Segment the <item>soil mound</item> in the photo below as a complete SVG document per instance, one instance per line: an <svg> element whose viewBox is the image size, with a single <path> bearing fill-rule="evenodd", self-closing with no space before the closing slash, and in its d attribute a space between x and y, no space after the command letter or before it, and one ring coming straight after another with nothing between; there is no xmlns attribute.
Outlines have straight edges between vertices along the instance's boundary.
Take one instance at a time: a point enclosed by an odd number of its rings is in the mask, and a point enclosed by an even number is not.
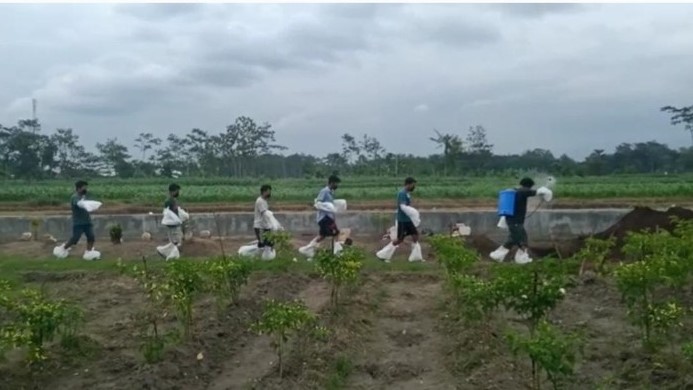
<svg viewBox="0 0 693 390"><path fill-rule="evenodd" d="M616 223L607 229L594 235L595 238L602 239L607 239L610 237L615 237L617 247L621 247L628 232L635 232L663 230L671 232L676 227L671 217L676 217L684 220L693 219L693 210L677 207L672 207L665 211L659 211L646 207L636 207L635 209L624 216Z"/></svg>

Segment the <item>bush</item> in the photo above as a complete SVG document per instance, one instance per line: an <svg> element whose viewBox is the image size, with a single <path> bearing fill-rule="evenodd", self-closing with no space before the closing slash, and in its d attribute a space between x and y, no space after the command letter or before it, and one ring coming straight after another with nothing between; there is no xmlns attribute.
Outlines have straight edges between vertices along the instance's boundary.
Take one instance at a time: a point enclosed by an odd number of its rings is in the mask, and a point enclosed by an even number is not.
<svg viewBox="0 0 693 390"><path fill-rule="evenodd" d="M118 244L122 243L123 230L120 224L115 224L110 227L109 231L110 239L113 244Z"/></svg>
<svg viewBox="0 0 693 390"><path fill-rule="evenodd" d="M351 247L345 247L338 255L334 255L332 251L327 249L318 251L315 257L318 270L323 278L324 278L331 284L331 303L334 308L338 307L342 287L346 285L353 285L357 280L365 258L365 254L357 248Z"/></svg>
<svg viewBox="0 0 693 390"><path fill-rule="evenodd" d="M219 259L206 261L204 264L204 273L207 280L207 290L211 292L216 296L217 302L220 308L229 303L233 303L237 301L239 296L241 287L247 283L251 270L248 262L242 261L236 261L229 259L221 258Z"/></svg>

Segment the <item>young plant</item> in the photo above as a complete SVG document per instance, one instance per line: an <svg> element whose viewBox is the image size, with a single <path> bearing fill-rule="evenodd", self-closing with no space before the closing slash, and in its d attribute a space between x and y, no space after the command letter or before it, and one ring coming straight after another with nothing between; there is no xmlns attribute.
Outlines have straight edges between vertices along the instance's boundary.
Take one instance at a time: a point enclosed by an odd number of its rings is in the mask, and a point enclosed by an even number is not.
<svg viewBox="0 0 693 390"><path fill-rule="evenodd" d="M207 288L216 296L217 304L221 308L230 303L237 302L240 292L241 287L247 283L251 270L249 263L245 261L234 261L229 259L219 258L221 259L210 260L204 263L204 271L208 280Z"/></svg>
<svg viewBox="0 0 693 390"><path fill-rule="evenodd" d="M514 355L524 355L530 358L532 369L532 388L536 390L541 389L541 370L545 373L547 378L552 384L554 389L559 389L574 373L577 355L581 346L579 338L574 334L564 334L543 320L538 323L534 335L526 336L511 332L507 336L510 347Z"/></svg>
<svg viewBox="0 0 693 390"><path fill-rule="evenodd" d="M346 285L353 285L358 278L365 258L364 253L358 249L353 247L345 247L337 256L330 250L319 250L315 257L318 270L323 278L325 278L331 284L331 303L334 309L338 307L342 287Z"/></svg>
<svg viewBox="0 0 693 390"><path fill-rule="evenodd" d="M283 377L283 366L284 348L290 337L294 333L309 324L315 321L315 317L302 302L298 301L288 302L280 302L271 300L266 303L261 319L251 328L259 334L268 334L274 339L273 344L277 352L280 378Z"/></svg>
<svg viewBox="0 0 693 390"><path fill-rule="evenodd" d="M118 244L122 243L122 240L123 230L120 224L113 224L109 229L109 233L111 242L114 244Z"/></svg>
<svg viewBox="0 0 693 390"><path fill-rule="evenodd" d="M270 241L273 245L274 249L279 253L290 253L293 249L291 242L291 235L286 231L273 231L269 232L263 233L263 237Z"/></svg>
<svg viewBox="0 0 693 390"><path fill-rule="evenodd" d="M587 262L594 264L596 273L604 274L605 270L606 260L611 252L615 244L615 240L612 236L609 239L603 240L591 237L585 241L585 246L574 256L581 263L580 270L580 276L584 273Z"/></svg>
<svg viewBox="0 0 693 390"><path fill-rule="evenodd" d="M204 281L201 275L199 263L185 260L168 262L165 270L166 286L166 290L176 309L179 321L183 326L184 333L186 337L190 337L193 324L193 314L192 307L194 299L204 290Z"/></svg>
<svg viewBox="0 0 693 390"><path fill-rule="evenodd" d="M540 321L546 318L547 314L565 297L566 274L562 265L550 260L520 266L502 267L496 267L496 274L493 281L499 302L507 309L512 310L527 319L530 332L534 331Z"/></svg>
<svg viewBox="0 0 693 390"><path fill-rule="evenodd" d="M445 269L448 277L465 272L478 260L478 253L471 249L467 248L459 237L453 237L441 235L436 235L428 239L439 263L441 263Z"/></svg>
<svg viewBox="0 0 693 390"><path fill-rule="evenodd" d="M498 307L501 299L494 283L486 281L474 276L457 274L450 276L449 281L450 288L458 311L465 320L470 323L480 323L488 324L492 314Z"/></svg>
<svg viewBox="0 0 693 390"><path fill-rule="evenodd" d="M139 335L141 339L140 350L146 362L153 363L161 361L166 344L169 337L163 332L161 322L168 315L167 304L167 289L163 280L149 269L146 259L143 256L141 268L137 266L133 267L133 272L136 279L144 291L147 298L146 303L146 309L139 313L135 317L135 321L140 327L140 333Z"/></svg>
<svg viewBox="0 0 693 390"><path fill-rule="evenodd" d="M689 342L687 343L682 345L681 350L684 357L688 362L693 364L693 342Z"/></svg>

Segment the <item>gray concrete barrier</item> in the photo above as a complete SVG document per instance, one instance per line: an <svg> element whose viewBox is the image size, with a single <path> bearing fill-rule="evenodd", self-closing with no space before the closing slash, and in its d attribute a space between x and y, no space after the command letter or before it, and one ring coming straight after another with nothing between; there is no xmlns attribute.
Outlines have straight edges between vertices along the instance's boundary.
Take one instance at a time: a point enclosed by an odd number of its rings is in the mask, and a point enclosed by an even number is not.
<svg viewBox="0 0 693 390"><path fill-rule="evenodd" d="M562 240L602 231L617 222L630 209L581 209L577 210L540 210L528 217L525 225L532 241ZM471 227L473 234L484 234L499 241L506 235L505 231L496 227L498 218L494 210L472 210L468 211L450 210L421 210L422 227L437 232L446 232L451 223L464 223ZM37 220L39 235L50 234L60 240L67 239L71 232L71 224L69 215L50 215L41 217L0 217L0 241L17 240L22 233L32 231L32 220ZM162 216L145 214L127 215L102 215L97 213L92 216L96 237L108 237L110 225L120 224L126 239L138 239L145 232L151 232L155 239L165 236L165 228L159 225ZM191 215L196 231L209 230L215 235L232 236L236 235L245 236L252 235L253 213L201 213ZM394 212L354 211L338 216L337 223L340 228L351 228L354 233L360 235L381 234L394 223ZM296 212L284 213L278 212L274 214L285 228L295 234L312 234L317 232L315 212Z"/></svg>

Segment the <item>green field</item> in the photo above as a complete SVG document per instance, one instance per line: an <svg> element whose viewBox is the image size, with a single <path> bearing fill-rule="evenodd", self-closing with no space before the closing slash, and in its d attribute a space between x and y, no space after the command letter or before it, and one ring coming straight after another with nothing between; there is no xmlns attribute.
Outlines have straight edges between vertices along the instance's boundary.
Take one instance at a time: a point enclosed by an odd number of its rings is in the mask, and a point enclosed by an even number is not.
<svg viewBox="0 0 693 390"><path fill-rule="evenodd" d="M591 199L638 198L683 198L693 195L693 175L681 175L657 176L638 175L632 176L578 177L558 178L554 191L556 198ZM314 179L281 179L277 180L210 178L184 178L176 180L183 187L181 198L187 203L224 203L252 201L257 195L261 184L268 183L273 186L273 200L284 202L310 202L324 184L324 180ZM494 199L498 190L515 185L517 179L504 177L457 178L445 177L420 177L415 196L420 199L455 199L459 198ZM158 204L166 194L169 179L152 178L148 179L102 179L90 180L90 193L92 198L104 201L138 204ZM0 202L23 202L39 205L62 205L72 190L72 180L37 182L6 181L0 188ZM339 197L354 201L391 199L401 184L402 179L385 177L345 177L338 191Z"/></svg>

